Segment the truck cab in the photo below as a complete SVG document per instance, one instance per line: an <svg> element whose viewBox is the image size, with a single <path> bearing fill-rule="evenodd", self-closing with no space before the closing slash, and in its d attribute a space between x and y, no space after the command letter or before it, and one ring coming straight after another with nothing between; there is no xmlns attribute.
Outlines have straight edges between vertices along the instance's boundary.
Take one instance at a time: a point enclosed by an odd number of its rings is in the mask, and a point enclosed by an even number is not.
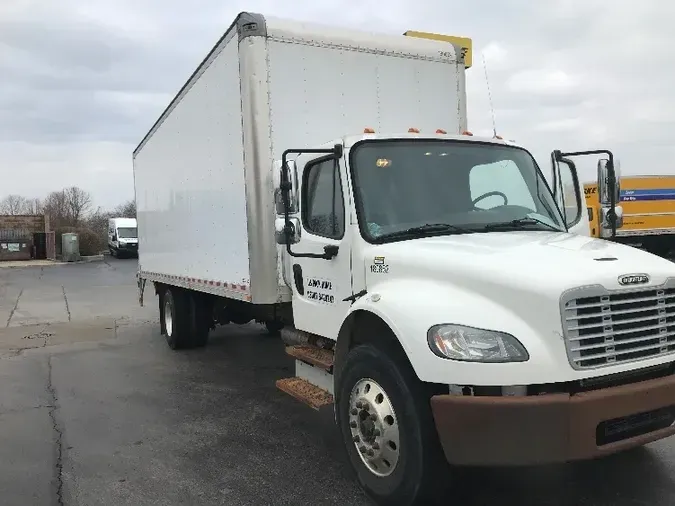
<svg viewBox="0 0 675 506"><path fill-rule="evenodd" d="M605 243L589 241L589 223L574 162L560 154L554 154L552 190L528 150L503 140L441 133L425 137L413 129L405 136L378 135L366 130L362 136L344 137L332 147L312 154L305 150L294 161L282 161L277 194L277 240L283 245L284 279L293 292L293 316L296 327L323 336L337 336L356 299L351 297L357 293L366 294L378 286L403 286L415 278L444 269L452 270L451 283L472 292L496 288L497 278L506 284L527 278L527 273L516 273L504 260L546 268L552 255L563 249L600 251ZM606 180L606 163L599 163L599 176ZM604 228L612 227L604 209ZM406 299L413 284L398 295ZM339 158L329 153L331 149L342 150ZM465 297L461 289L455 295ZM423 278L414 282L424 284Z"/></svg>
<svg viewBox="0 0 675 506"><path fill-rule="evenodd" d="M108 248L111 255L116 257L131 256L138 256L138 231L136 218L119 218L110 218L108 224Z"/></svg>
<svg viewBox="0 0 675 506"><path fill-rule="evenodd" d="M589 221L573 157L591 154L605 156L598 164L603 234L610 237L621 223L612 153L606 151L554 153L552 188L528 151L508 142L465 135L427 134L378 135L367 129L363 135L342 138L323 148L287 151L279 164L276 229L286 285L291 289L294 328L336 340L330 378L298 365L296 376L334 395L335 415L364 487L377 497L378 483L389 483L388 498L400 484L392 476L406 445L416 464L423 467L431 447L411 451L410 433L393 429L427 420L434 425L446 460L455 465L526 465L597 457L673 434L675 327L671 327L668 308L675 303L675 269L672 263L642 251L610 241L589 237Z"/></svg>

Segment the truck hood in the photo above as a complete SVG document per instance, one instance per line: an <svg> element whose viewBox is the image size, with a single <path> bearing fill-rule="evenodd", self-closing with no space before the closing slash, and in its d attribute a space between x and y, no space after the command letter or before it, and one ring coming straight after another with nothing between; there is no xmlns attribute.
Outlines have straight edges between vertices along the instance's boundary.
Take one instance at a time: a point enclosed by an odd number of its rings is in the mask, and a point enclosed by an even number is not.
<svg viewBox="0 0 675 506"><path fill-rule="evenodd" d="M417 239L373 246L365 258L366 281L369 292L375 285L388 279L410 278L443 281L472 292L480 292L492 300L497 296L494 290L541 296L557 300L565 290L581 286L602 284L607 289L626 288L619 284L618 278L625 274L646 273L651 279L644 287L661 284L669 277L675 277L675 263L638 249L606 240L566 233L542 231L511 231L467 234ZM384 265L387 269L380 269L376 265Z"/></svg>

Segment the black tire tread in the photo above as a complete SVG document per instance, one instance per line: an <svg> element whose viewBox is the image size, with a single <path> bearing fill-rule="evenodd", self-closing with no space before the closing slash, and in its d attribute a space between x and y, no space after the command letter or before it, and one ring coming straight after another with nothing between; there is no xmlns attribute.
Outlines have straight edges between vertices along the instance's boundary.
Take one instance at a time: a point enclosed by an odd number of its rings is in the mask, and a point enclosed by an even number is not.
<svg viewBox="0 0 675 506"><path fill-rule="evenodd" d="M188 348L190 344L190 315L188 295L183 289L172 287L166 290L163 298L170 297L173 299L173 336L166 335L167 342L170 348L176 350Z"/></svg>
<svg viewBox="0 0 675 506"><path fill-rule="evenodd" d="M447 465L435 430L429 402L431 393L417 377L405 358L397 353L389 353L372 344L362 344L349 351L340 376L339 395L336 408L338 412L337 418L344 444L359 481L366 492L377 504L396 506L432 505L439 498L445 485L449 477ZM381 384L390 396L399 422L407 427L402 437L407 437L408 453L402 455L398 465L404 466L388 478L377 478L366 469L355 450L346 421L350 392L357 379L367 375ZM388 484L377 480L390 480Z"/></svg>

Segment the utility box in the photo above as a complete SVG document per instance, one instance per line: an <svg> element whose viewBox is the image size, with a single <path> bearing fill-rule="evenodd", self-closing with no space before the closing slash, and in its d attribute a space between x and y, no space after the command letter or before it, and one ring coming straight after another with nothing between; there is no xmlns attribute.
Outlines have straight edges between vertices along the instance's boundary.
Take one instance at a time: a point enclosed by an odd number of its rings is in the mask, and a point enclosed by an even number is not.
<svg viewBox="0 0 675 506"><path fill-rule="evenodd" d="M78 234L74 233L63 233L62 236L62 260L66 262L75 262L80 260L79 238Z"/></svg>

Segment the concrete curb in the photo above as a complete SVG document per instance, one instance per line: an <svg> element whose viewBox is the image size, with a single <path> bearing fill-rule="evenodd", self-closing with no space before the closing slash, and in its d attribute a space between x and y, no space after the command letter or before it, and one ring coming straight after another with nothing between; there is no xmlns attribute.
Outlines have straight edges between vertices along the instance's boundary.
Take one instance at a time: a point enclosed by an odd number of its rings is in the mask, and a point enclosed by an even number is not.
<svg viewBox="0 0 675 506"><path fill-rule="evenodd" d="M79 261L75 262L66 262L58 260L54 261L48 260L33 260L0 262L0 269L34 268L37 267L48 267L62 265L71 265L96 262L104 261L104 255L85 256L81 257Z"/></svg>
<svg viewBox="0 0 675 506"><path fill-rule="evenodd" d="M88 263L95 262L104 261L105 256L102 254L99 255L86 256L82 256L80 261L74 263Z"/></svg>
<svg viewBox="0 0 675 506"><path fill-rule="evenodd" d="M10 269L38 267L49 267L59 265L65 265L64 262L57 261L35 260L31 260L27 261L10 261L0 262L0 269Z"/></svg>

